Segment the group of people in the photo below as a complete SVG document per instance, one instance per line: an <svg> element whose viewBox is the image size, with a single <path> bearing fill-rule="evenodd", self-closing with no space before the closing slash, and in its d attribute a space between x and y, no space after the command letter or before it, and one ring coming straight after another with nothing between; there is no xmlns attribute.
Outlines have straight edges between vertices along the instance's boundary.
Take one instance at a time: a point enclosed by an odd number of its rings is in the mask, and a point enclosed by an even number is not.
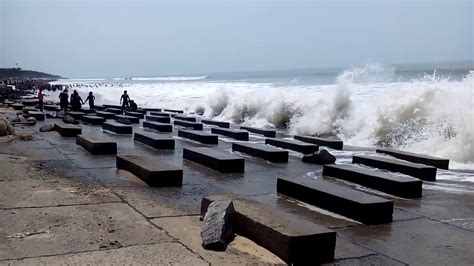
<svg viewBox="0 0 474 266"><path fill-rule="evenodd" d="M94 97L93 92L89 92L88 97L87 95L86 101L83 101L77 90L74 90L69 99L68 91L66 87L66 89L62 91L59 95L60 103L60 108L66 112L70 103L71 107L71 110L76 111L80 111L82 105L88 102L89 102L89 107L91 111L95 111L95 104L94 106L95 99L95 95Z"/></svg>
<svg viewBox="0 0 474 266"><path fill-rule="evenodd" d="M91 91L84 102L77 91L75 89L69 98L67 87L59 94L60 108L66 112L70 103L71 107L71 110L76 111L80 111L82 105L88 102L89 104L89 109L94 112L95 108L95 97ZM120 103L122 107L122 110L134 110L138 109L137 104L132 100L130 98L125 90L120 99ZM42 92L41 88L38 93L38 99L41 112L43 108L43 100L45 95Z"/></svg>

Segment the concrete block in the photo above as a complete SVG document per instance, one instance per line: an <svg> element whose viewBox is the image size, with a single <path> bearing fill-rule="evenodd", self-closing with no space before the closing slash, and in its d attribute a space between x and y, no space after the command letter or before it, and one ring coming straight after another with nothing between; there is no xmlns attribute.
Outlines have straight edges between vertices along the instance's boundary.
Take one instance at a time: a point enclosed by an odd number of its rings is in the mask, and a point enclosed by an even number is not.
<svg viewBox="0 0 474 266"><path fill-rule="evenodd" d="M376 153L381 153L389 155L399 159L415 163L418 163L433 166L437 168L444 169L449 169L449 159L440 158L427 155L419 154L403 151L391 149L385 149L380 148L376 149Z"/></svg>
<svg viewBox="0 0 474 266"><path fill-rule="evenodd" d="M418 178L427 181L436 181L436 173L437 167L429 166L422 164L413 163L396 159L374 156L354 155L353 158L352 163L358 163L377 168L384 169L389 171L398 172Z"/></svg>
<svg viewBox="0 0 474 266"><path fill-rule="evenodd" d="M75 119L77 120L81 120L82 118L85 114L86 113L74 111L68 111L67 114L71 116Z"/></svg>
<svg viewBox="0 0 474 266"><path fill-rule="evenodd" d="M256 134L263 135L263 136L275 138L276 136L276 130L271 129L267 129L251 127L241 126L240 128Z"/></svg>
<svg viewBox="0 0 474 266"><path fill-rule="evenodd" d="M106 104L101 105L106 108L120 109L123 107L120 105Z"/></svg>
<svg viewBox="0 0 474 266"><path fill-rule="evenodd" d="M11 107L15 110L21 110L25 107L24 105L19 103L14 103L16 104L12 104Z"/></svg>
<svg viewBox="0 0 474 266"><path fill-rule="evenodd" d="M247 141L249 140L249 135L247 131L238 129L218 128L211 128L211 133L222 135L238 140Z"/></svg>
<svg viewBox="0 0 474 266"><path fill-rule="evenodd" d="M323 175L328 176L358 184L370 188L378 190L385 193L405 198L420 198L422 195L422 181L416 178L404 175L394 174L387 172L382 172L370 169L368 169L352 165L324 165L323 171Z"/></svg>
<svg viewBox="0 0 474 266"><path fill-rule="evenodd" d="M102 125L103 130L105 130L116 133L117 134L132 134L133 132L133 127L129 125L122 124L114 122L104 122Z"/></svg>
<svg viewBox="0 0 474 266"><path fill-rule="evenodd" d="M208 207L206 212L204 216L202 228L201 233L202 241L202 245L204 249L211 250L222 251L226 250L227 245L234 237L233 229L234 217L235 212L233 204L231 200L224 200L222 201L215 201L211 203Z"/></svg>
<svg viewBox="0 0 474 266"><path fill-rule="evenodd" d="M85 113L83 114L88 114L95 113L95 111L93 110L88 109L90 108L81 108L80 111L81 112Z"/></svg>
<svg viewBox="0 0 474 266"><path fill-rule="evenodd" d="M286 178L278 178L277 183L277 192L299 200L322 208L342 215L369 225L388 223L392 222L393 206L393 202L388 200L359 191L355 190L320 179L316 180L308 178L297 182Z"/></svg>
<svg viewBox="0 0 474 266"><path fill-rule="evenodd" d="M169 109L165 109L162 111L166 112L175 113L184 113L184 111L182 110Z"/></svg>
<svg viewBox="0 0 474 266"><path fill-rule="evenodd" d="M36 99L24 99L20 102L24 105L27 106L36 106L38 104L38 100Z"/></svg>
<svg viewBox="0 0 474 266"><path fill-rule="evenodd" d="M117 154L117 143L113 141L107 140L106 139L95 136L86 136L80 135L76 137L76 144L81 146L92 154L96 155L111 154Z"/></svg>
<svg viewBox="0 0 474 266"><path fill-rule="evenodd" d="M342 150L343 148L343 141L335 139L329 138L325 138L309 136L296 135L295 134L294 139L309 143L315 144L321 146L325 146L333 149Z"/></svg>
<svg viewBox="0 0 474 266"><path fill-rule="evenodd" d="M105 111L119 115L123 114L123 112L121 108L120 109L118 108L106 108Z"/></svg>
<svg viewBox="0 0 474 266"><path fill-rule="evenodd" d="M102 117L106 119L113 119L115 118L115 114L110 112L102 111L96 111L96 115Z"/></svg>
<svg viewBox="0 0 474 266"><path fill-rule="evenodd" d="M170 117L159 116L147 115L146 118L147 121L154 121L162 123L170 123L171 121Z"/></svg>
<svg viewBox="0 0 474 266"><path fill-rule="evenodd" d="M174 149L175 147L175 141L173 138L161 136L158 134L150 132L135 132L134 135L134 140L140 142L157 149Z"/></svg>
<svg viewBox="0 0 474 266"><path fill-rule="evenodd" d="M161 112L157 111L159 112L150 112L151 115L156 116L170 117L170 114L169 113Z"/></svg>
<svg viewBox="0 0 474 266"><path fill-rule="evenodd" d="M183 172L181 168L159 160L152 160L144 156L132 155L117 155L116 160L116 165L118 169L122 169L128 171L141 179L151 187L178 187L182 186Z"/></svg>
<svg viewBox="0 0 474 266"><path fill-rule="evenodd" d="M244 173L245 163L244 159L238 156L234 155L230 153L224 152L209 148L203 147L197 148L183 148L183 159L190 160L208 167L223 173Z"/></svg>
<svg viewBox="0 0 474 266"><path fill-rule="evenodd" d="M40 121L44 121L45 119L45 113L38 111L30 111L28 112L29 116L33 117L37 120Z"/></svg>
<svg viewBox="0 0 474 266"><path fill-rule="evenodd" d="M176 125L188 128L192 128L194 130L203 130L203 124L195 122L191 122L182 120L174 120L173 124Z"/></svg>
<svg viewBox="0 0 474 266"><path fill-rule="evenodd" d="M143 119L145 115L143 113L139 112L126 111L125 114L125 115L135 117L139 119Z"/></svg>
<svg viewBox="0 0 474 266"><path fill-rule="evenodd" d="M141 108L144 110L150 112L160 112L163 110L160 108Z"/></svg>
<svg viewBox="0 0 474 266"><path fill-rule="evenodd" d="M271 162L288 162L288 151L272 147L264 144L242 143L232 143L232 150L252 155L253 156L262 158Z"/></svg>
<svg viewBox="0 0 474 266"><path fill-rule="evenodd" d="M196 130L179 130L178 132L178 136L184 138L190 139L205 144L218 144L218 136L214 134L208 133L202 131Z"/></svg>
<svg viewBox="0 0 474 266"><path fill-rule="evenodd" d="M319 149L318 145L307 143L301 141L295 140L278 139L272 138L267 138L265 141L266 144L282 148L291 150L305 154L310 154L315 152Z"/></svg>
<svg viewBox="0 0 474 266"><path fill-rule="evenodd" d="M125 115L115 115L115 119L117 120L122 119L126 119L130 121L131 123L138 124L140 122L139 119L139 118L131 116Z"/></svg>
<svg viewBox="0 0 474 266"><path fill-rule="evenodd" d="M230 128L230 124L229 122L219 121L213 120L203 119L202 118L201 123L206 124L213 125L224 128Z"/></svg>
<svg viewBox="0 0 474 266"><path fill-rule="evenodd" d="M44 105L44 110L51 111L59 111L60 109L61 108L57 105Z"/></svg>
<svg viewBox="0 0 474 266"><path fill-rule="evenodd" d="M143 121L143 127L148 128L149 128L162 132L171 132L173 131L173 127L171 124L165 123L155 122L147 121Z"/></svg>
<svg viewBox="0 0 474 266"><path fill-rule="evenodd" d="M300 265L313 264L317 265L332 262L334 259L336 240L336 232L310 221L301 218L294 214L270 207L261 203L241 198L232 198L235 210L234 227L234 231L238 234L248 238L276 255L289 264ZM225 196L209 196L202 199L201 207L201 214L204 214L211 202L228 199L231 197Z"/></svg>
<svg viewBox="0 0 474 266"><path fill-rule="evenodd" d="M175 114L174 119L186 121L192 122L196 122L196 118L195 117L191 117L182 115L176 115Z"/></svg>
<svg viewBox="0 0 474 266"><path fill-rule="evenodd" d="M55 129L61 136L66 137L76 137L76 136L81 134L82 133L82 129L78 126L70 124L60 123L55 123Z"/></svg>
<svg viewBox="0 0 474 266"><path fill-rule="evenodd" d="M85 123L93 125L100 125L104 123L107 120L103 117L92 115L86 115L82 117L82 122Z"/></svg>

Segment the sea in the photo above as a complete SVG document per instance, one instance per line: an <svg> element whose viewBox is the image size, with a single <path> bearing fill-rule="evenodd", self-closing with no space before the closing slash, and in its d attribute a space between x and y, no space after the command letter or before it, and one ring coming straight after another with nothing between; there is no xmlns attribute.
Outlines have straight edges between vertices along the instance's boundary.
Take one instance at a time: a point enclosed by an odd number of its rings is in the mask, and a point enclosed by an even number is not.
<svg viewBox="0 0 474 266"><path fill-rule="evenodd" d="M360 147L371 147L382 146L451 159L450 170L468 173L473 182L474 162L474 70L467 68L442 70L430 69L413 70L375 64L343 69L274 71L261 71L199 75L140 77L120 77L58 80L52 83L68 86L80 93L84 100L91 90L96 98L96 104L119 104L121 94L126 90L132 99L141 107L180 109L218 120L231 121L245 125L283 130L290 134L334 136L343 140L345 144ZM52 93L48 97L56 101L57 94Z"/></svg>

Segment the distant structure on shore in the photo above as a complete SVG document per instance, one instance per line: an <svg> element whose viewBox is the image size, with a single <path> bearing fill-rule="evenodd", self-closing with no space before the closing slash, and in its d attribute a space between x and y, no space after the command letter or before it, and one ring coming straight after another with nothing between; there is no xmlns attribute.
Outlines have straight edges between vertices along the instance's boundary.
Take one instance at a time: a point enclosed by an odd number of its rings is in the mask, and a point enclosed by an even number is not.
<svg viewBox="0 0 474 266"><path fill-rule="evenodd" d="M24 70L21 68L17 67L15 68L0 68L0 79L12 79L10 78L19 79L53 79L51 80L61 79L62 77L58 75L54 75L42 72L35 71L29 70Z"/></svg>

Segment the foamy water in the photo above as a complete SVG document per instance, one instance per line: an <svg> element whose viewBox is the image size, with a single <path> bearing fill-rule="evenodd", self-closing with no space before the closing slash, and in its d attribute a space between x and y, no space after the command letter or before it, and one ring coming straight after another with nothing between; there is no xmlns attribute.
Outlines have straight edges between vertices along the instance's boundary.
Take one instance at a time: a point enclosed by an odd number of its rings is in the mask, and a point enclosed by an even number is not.
<svg viewBox="0 0 474 266"><path fill-rule="evenodd" d="M75 87L84 99L89 91L93 91L96 96L98 104L118 104L122 92L126 89L133 100L143 107L157 107L183 109L189 112L204 111L204 116L260 127L287 127L290 134L326 134L337 135L348 145L365 146L384 145L415 152L452 159L451 169L474 169L474 71L457 81L432 75L410 81L392 82L393 70L367 67L348 70L339 75L336 82L330 85L271 82L267 80L263 82L253 81L212 81L205 76L193 77L177 77L133 78L129 83L125 80L121 80L121 85L110 86L116 80L66 80L55 82L62 84L89 84ZM49 95L55 100L57 95Z"/></svg>

